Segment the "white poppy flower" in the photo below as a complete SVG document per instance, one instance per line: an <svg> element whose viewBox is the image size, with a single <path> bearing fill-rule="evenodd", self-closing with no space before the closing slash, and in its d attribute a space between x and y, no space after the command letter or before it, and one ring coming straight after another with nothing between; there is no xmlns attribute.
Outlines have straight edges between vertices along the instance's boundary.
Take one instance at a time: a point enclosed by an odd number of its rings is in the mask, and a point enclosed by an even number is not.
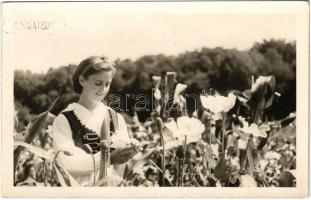
<svg viewBox="0 0 311 200"><path fill-rule="evenodd" d="M182 134L180 135L187 135L187 140L189 140L189 144L191 142L196 142L201 138L201 134L204 132L205 128L204 124L201 123L201 121L195 118L191 118L184 116L183 117L179 117L177 120L177 123L178 127ZM184 138L184 136L181 137Z"/></svg>
<svg viewBox="0 0 311 200"><path fill-rule="evenodd" d="M159 76L152 76L152 79L155 87L154 90L154 97L158 100L162 99L161 98L161 93L159 89L160 87L161 81L161 77Z"/></svg>
<svg viewBox="0 0 311 200"><path fill-rule="evenodd" d="M157 88L155 88L154 93L154 95L155 99L160 100L161 98L161 93L159 89Z"/></svg>
<svg viewBox="0 0 311 200"><path fill-rule="evenodd" d="M181 101L180 95L187 87L187 85L178 83L175 89L173 101L173 103L180 103Z"/></svg>
<svg viewBox="0 0 311 200"><path fill-rule="evenodd" d="M272 77L273 76L260 76L256 79L255 83L252 84L251 91L252 92L256 91L260 86L271 81Z"/></svg>
<svg viewBox="0 0 311 200"><path fill-rule="evenodd" d="M216 94L215 96L207 96L201 95L200 97L202 104L202 105L204 108L209 110L214 113L227 112L235 105L236 97L233 93L230 93L227 97Z"/></svg>
<svg viewBox="0 0 311 200"><path fill-rule="evenodd" d="M242 123L243 127L249 126L249 124L245 119L244 117L238 116L239 121Z"/></svg>
<svg viewBox="0 0 311 200"><path fill-rule="evenodd" d="M166 133L165 136L169 135L169 133L172 139L178 138L179 132L179 131L176 121L173 119L169 119L169 121L165 123L164 122L164 127L165 125L166 129L164 129L164 133ZM168 132L168 133L166 132L167 130Z"/></svg>
<svg viewBox="0 0 311 200"><path fill-rule="evenodd" d="M259 163L258 163L256 168L260 171L258 172L264 172L265 169L268 164L268 161L263 159L259 160Z"/></svg>
<svg viewBox="0 0 311 200"><path fill-rule="evenodd" d="M219 144L215 143L216 144L211 144L212 155L214 155L217 159L219 156Z"/></svg>
<svg viewBox="0 0 311 200"><path fill-rule="evenodd" d="M202 132L204 132L205 128L205 127L201 122L201 121L195 118L191 118L184 116L183 117L179 117L176 123L173 119L169 122L164 124L167 129L172 133L173 137L178 139L182 143L187 135L187 143L196 142L200 140Z"/></svg>
<svg viewBox="0 0 311 200"><path fill-rule="evenodd" d="M155 86L155 88L159 88L161 83L161 77L159 76L152 76L152 79Z"/></svg>
<svg viewBox="0 0 311 200"><path fill-rule="evenodd" d="M265 138L267 137L267 133L266 132L270 130L268 126L264 125L263 125L259 127L258 126L257 124L253 123L249 126L245 126L242 128L238 128L238 130L244 133L249 135L251 134L255 137L261 137Z"/></svg>
<svg viewBox="0 0 311 200"><path fill-rule="evenodd" d="M119 135L114 134L116 135L112 135L110 139L111 141L111 146L109 147L114 148L120 148L125 146L126 144L124 140L121 138L117 136Z"/></svg>
<svg viewBox="0 0 311 200"><path fill-rule="evenodd" d="M275 151L268 151L264 156L265 159L267 160L274 159L279 160L281 158L281 154L280 154Z"/></svg>
<svg viewBox="0 0 311 200"><path fill-rule="evenodd" d="M257 187L257 182L255 180L253 176L249 175L241 175L241 182L240 187Z"/></svg>

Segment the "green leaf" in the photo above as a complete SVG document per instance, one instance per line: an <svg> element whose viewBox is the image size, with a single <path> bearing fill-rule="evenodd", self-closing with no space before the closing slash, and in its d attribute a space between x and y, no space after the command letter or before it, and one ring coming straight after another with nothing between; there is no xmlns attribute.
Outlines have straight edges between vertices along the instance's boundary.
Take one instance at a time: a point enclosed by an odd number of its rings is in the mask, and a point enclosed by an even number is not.
<svg viewBox="0 0 311 200"><path fill-rule="evenodd" d="M262 120L264 109L269 107L272 105L275 91L275 86L276 84L274 76L259 76L256 81L252 86L251 93L251 97L249 101L249 104L251 108L251 122L257 123Z"/></svg>
<svg viewBox="0 0 311 200"><path fill-rule="evenodd" d="M52 162L53 158L53 157L52 153L44 150L42 148L36 147L27 143L20 141L15 141L14 144L14 146L22 147L27 149L29 151L35 155L45 159L48 161Z"/></svg>
<svg viewBox="0 0 311 200"><path fill-rule="evenodd" d="M69 174L70 173L66 171L62 165L56 162L55 161L54 167L57 177L62 186L66 186L64 187L71 186L76 187L80 186L78 182Z"/></svg>
<svg viewBox="0 0 311 200"><path fill-rule="evenodd" d="M59 103L60 97L58 97L52 104L47 111L40 114L32 121L29 127L28 132L25 138L25 142L30 144L38 134L39 134L43 127L48 116L48 113L54 108L57 103ZM25 147L19 146L14 152L14 172L20 155L24 148Z"/></svg>
<svg viewBox="0 0 311 200"><path fill-rule="evenodd" d="M111 176L107 176L103 178L96 182L94 186L107 186L105 185L113 186L118 184L123 181L122 177L113 175Z"/></svg>

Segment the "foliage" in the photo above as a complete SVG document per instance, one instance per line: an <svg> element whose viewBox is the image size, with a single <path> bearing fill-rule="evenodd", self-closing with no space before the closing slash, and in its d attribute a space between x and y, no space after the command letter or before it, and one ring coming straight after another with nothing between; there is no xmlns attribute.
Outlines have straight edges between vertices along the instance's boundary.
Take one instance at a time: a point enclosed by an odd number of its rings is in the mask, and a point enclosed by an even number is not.
<svg viewBox="0 0 311 200"><path fill-rule="evenodd" d="M250 125L243 117L229 113L235 107L230 98L221 97L230 102L230 107L219 109L223 113L220 119L216 116L219 110L213 110L218 101L211 101L209 106L203 108L202 116L189 116L185 113L181 113L176 119L172 118L170 110L166 110L164 106L160 106L160 112L154 113L144 124L135 119L128 125L133 137L132 143L139 147L140 152L132 160L132 164L123 177L116 177L120 182L119 186L146 186L151 187L163 186L172 187L176 186L191 187L273 187L277 186L286 187L295 187L296 155L296 142L295 115L291 114L283 120L277 121L254 122ZM21 137L20 133L15 133L16 148L14 154L16 160L15 179L14 183L18 186L72 186L77 184L68 173L58 163L53 161L60 152L56 152L51 145L53 137L48 126L54 120L48 120L48 111L35 117L35 121L26 127L26 135ZM108 181L114 177L108 176L98 182ZM249 109L256 110L258 106L249 104ZM217 135L217 126L221 131ZM70 156L70 151L64 154ZM17 149L22 149L17 154ZM250 99L245 103L251 103ZM238 98L235 98L236 104ZM217 124L219 120L223 121Z"/></svg>
<svg viewBox="0 0 311 200"><path fill-rule="evenodd" d="M289 113L295 111L296 107L296 44L287 42L283 40L275 40L265 40L259 43L255 43L251 49L246 51L239 51L235 49L224 49L219 47L211 49L209 48L182 53L177 56L166 56L162 54L156 55L146 55L134 60L126 59L124 60L116 59L117 73L112 84L110 93L119 95L124 99L126 94L146 94L151 100L152 94L151 89L153 88L152 79L152 75L162 76L168 71L173 71L177 73L177 81L189 85L185 93L190 94L199 95L202 90L208 91L211 87L222 94L233 89L242 91L249 88L251 84L251 75L254 75L256 79L258 75L274 75L277 84L275 90L281 95L268 110L267 114L269 118L274 118L278 119L286 117ZM51 68L46 74L39 74L26 71L16 70L14 74L14 94L16 109L22 124L26 125L34 114L40 113L46 110L47 108L57 96L62 96L63 105L51 112L56 115L61 110L70 102L76 100L77 96L73 91L71 77L77 65L69 65L53 69ZM148 106L149 111L139 111L138 116L140 120L145 121L151 113L151 105ZM186 97L188 111L194 111L194 103L192 97ZM134 100L130 100L128 107L129 109L128 114L133 115ZM122 104L123 111L126 105ZM107 101L111 100L108 96Z"/></svg>

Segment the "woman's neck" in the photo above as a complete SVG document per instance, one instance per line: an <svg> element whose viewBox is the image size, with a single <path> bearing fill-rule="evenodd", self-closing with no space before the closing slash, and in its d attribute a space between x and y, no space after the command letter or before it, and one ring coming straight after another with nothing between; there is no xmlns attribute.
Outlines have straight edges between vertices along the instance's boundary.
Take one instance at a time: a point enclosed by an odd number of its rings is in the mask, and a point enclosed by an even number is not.
<svg viewBox="0 0 311 200"><path fill-rule="evenodd" d="M92 112L96 107L97 105L97 103L93 101L81 94L78 102L80 104L86 108L90 111Z"/></svg>

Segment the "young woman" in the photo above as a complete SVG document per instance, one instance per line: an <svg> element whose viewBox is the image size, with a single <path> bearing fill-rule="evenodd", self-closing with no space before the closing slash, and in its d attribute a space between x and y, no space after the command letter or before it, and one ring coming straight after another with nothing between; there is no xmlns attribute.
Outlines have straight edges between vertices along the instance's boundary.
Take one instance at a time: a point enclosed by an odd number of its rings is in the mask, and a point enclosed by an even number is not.
<svg viewBox="0 0 311 200"><path fill-rule="evenodd" d="M118 114L115 116L110 108L104 105L102 101L109 91L110 85L116 71L114 67L114 63L110 62L106 57L101 57L93 56L82 61L77 68L73 76L73 85L75 92L79 94L79 98L78 102L70 104L56 118L53 124L53 144L56 149L70 152L73 156L67 156L63 154L59 154L57 161L61 163L64 167L81 186L92 185L94 174L94 168L93 159L91 153L95 159L95 176L98 181L98 175L101 156L100 146L105 143L100 138L103 121L108 120L115 123L110 123L110 130L113 135L123 140L124 144L129 141L125 122L122 116ZM112 167L116 167L121 164L126 162L137 153L134 145L129 147L119 147L111 151L110 156L110 160ZM108 170L108 175L113 172ZM116 120L110 120L114 117ZM116 128L116 121L118 125Z"/></svg>

